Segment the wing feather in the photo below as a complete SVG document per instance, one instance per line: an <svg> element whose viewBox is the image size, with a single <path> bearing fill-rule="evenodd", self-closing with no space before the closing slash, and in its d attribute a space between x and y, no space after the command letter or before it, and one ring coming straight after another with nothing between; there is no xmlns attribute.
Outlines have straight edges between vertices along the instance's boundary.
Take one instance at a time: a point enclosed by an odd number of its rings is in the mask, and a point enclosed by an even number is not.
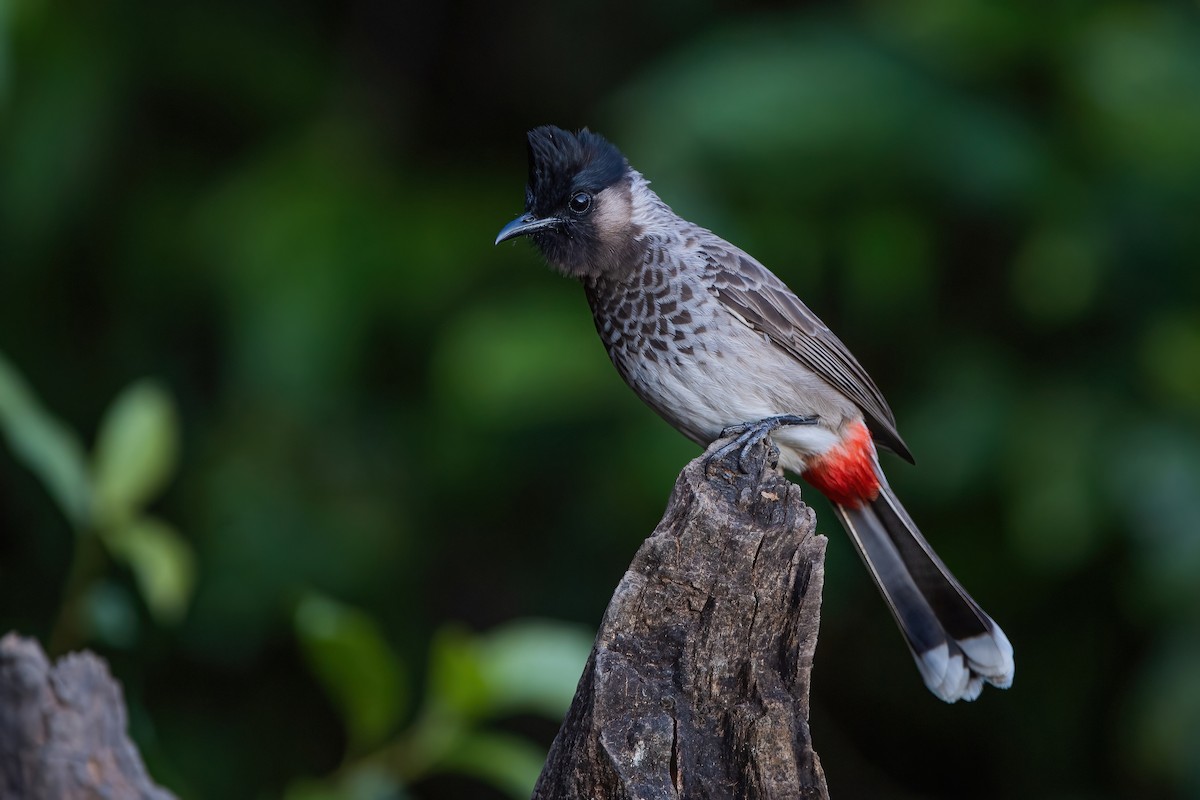
<svg viewBox="0 0 1200 800"><path fill-rule="evenodd" d="M764 334L856 404L861 410L877 444L886 447L912 463L913 457L897 431L894 416L877 386L844 344L780 279L751 257L713 235L703 246L711 290L725 307L753 329Z"/></svg>

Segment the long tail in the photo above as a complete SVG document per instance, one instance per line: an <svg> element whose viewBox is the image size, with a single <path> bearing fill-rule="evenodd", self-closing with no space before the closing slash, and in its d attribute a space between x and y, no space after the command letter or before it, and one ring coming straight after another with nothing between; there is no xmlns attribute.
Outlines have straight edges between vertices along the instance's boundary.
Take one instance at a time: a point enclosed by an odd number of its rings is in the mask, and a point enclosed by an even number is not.
<svg viewBox="0 0 1200 800"><path fill-rule="evenodd" d="M882 484L875 500L856 506L834 504L845 527L894 614L928 688L943 701L974 700L980 694L984 681L1000 688L1010 687L1014 672L1013 648L1000 627L973 601L928 544L881 475Z"/></svg>

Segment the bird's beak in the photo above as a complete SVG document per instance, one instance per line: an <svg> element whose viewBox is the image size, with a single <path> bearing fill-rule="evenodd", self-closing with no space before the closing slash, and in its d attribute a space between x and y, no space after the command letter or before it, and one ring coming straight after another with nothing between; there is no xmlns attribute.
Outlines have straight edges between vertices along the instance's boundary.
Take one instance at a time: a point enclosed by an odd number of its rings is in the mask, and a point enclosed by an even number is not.
<svg viewBox="0 0 1200 800"><path fill-rule="evenodd" d="M558 225L562 221L557 218L551 217L540 219L527 212L510 222L501 229L495 241L497 245L502 242L516 237L526 235L541 229Z"/></svg>

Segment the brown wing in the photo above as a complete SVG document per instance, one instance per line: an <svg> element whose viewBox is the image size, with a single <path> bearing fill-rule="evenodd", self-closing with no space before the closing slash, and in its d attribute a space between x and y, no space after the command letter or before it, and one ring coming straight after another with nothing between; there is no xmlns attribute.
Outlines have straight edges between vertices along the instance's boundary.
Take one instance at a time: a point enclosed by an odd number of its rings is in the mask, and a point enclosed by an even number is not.
<svg viewBox="0 0 1200 800"><path fill-rule="evenodd" d="M894 416L876 385L847 348L819 318L801 302L781 280L754 259L714 236L705 242L704 251L709 273L709 286L722 304L754 329L763 333L855 403L861 410L877 444L886 447L911 463L915 463L910 452L897 431Z"/></svg>

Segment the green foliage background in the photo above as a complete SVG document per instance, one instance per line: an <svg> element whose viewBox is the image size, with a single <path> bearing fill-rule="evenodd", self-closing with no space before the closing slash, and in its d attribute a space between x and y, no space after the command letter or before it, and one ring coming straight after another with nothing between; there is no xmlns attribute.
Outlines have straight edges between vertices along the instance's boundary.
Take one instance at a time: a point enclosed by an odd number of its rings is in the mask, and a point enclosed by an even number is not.
<svg viewBox="0 0 1200 800"><path fill-rule="evenodd" d="M86 646L105 654L127 690L134 732L154 776L185 798L519 797L528 792L609 595L694 448L642 407L608 365L578 288L548 273L527 243L492 248L495 231L522 209L525 128L547 122L605 132L678 211L745 247L780 274L848 342L888 395L920 466L886 461L893 481L939 550L1016 644L1016 685L967 706L945 707L926 694L883 606L820 499L808 492L831 543L813 706L813 734L835 794L842 797L1200 797L1200 11L1187 2L998 3L958 0L719 6L676 2L338 3L0 0L0 628L37 636L56 652Z"/></svg>

